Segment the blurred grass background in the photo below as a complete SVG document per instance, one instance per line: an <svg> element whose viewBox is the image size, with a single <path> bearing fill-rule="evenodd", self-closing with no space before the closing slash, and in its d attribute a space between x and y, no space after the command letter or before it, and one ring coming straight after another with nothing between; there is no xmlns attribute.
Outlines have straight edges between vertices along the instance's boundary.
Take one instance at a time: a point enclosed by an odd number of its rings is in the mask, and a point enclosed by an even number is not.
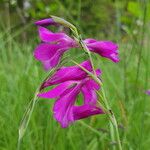
<svg viewBox="0 0 150 150"><path fill-rule="evenodd" d="M32 54L35 47L39 42L37 30L33 23L36 20L49 17L49 15L54 15L62 17L76 25L82 34L84 38L91 37L98 39L111 40L119 43L120 49L119 49L121 61L116 65L110 61L94 55L94 61L96 66L101 68L103 72L102 77L105 86L106 94L119 122L119 129L123 146L123 150L149 150L150 140L150 97L145 94L145 90L150 88L150 35L150 4L148 0L120 0L76 0L10 0L0 0L0 89L0 150L15 150L17 146L18 130L19 124L28 103L33 96L34 92L46 74L43 70L41 64L34 59ZM51 109L53 104L53 100L42 99L37 103L25 136L21 145L21 150L78 150L104 150L113 149L114 145L110 140L108 125L107 119L105 115L85 119L75 123L66 129L61 129L59 125L53 118ZM80 52L76 50L69 51L70 57L78 56ZM79 63L83 58L78 58Z"/></svg>

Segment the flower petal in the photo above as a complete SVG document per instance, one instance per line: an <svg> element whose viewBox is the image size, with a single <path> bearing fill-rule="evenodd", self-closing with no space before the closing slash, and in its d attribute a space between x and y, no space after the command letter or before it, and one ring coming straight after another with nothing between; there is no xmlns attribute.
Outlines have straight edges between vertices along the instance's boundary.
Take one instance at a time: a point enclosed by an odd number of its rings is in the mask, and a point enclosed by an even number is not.
<svg viewBox="0 0 150 150"><path fill-rule="evenodd" d="M67 127L68 125L74 121L73 113L73 109L72 109L75 102L76 98L80 91L80 85L78 85L76 86L71 88L66 92L64 93L66 94L61 95L59 99L55 102L53 109L55 119L60 123L63 128Z"/></svg>
<svg viewBox="0 0 150 150"><path fill-rule="evenodd" d="M43 19L35 22L35 25L45 26L52 25L57 25L57 23L51 18L45 18L47 19Z"/></svg>
<svg viewBox="0 0 150 150"><path fill-rule="evenodd" d="M101 108L91 105L87 104L80 106L74 106L73 109L73 114L74 120L78 120L81 119L94 115L99 114L103 114L104 113Z"/></svg>
<svg viewBox="0 0 150 150"><path fill-rule="evenodd" d="M71 66L67 67L63 67L58 70L52 77L47 80L43 86L44 87L50 86L52 85L61 83L66 81L73 80L79 80L84 79L87 75L88 74L84 71L78 66ZM79 65L81 65L81 66L85 68L89 71L92 71L92 67L90 61L85 61Z"/></svg>
<svg viewBox="0 0 150 150"><path fill-rule="evenodd" d="M97 41L93 39L86 39L88 40L84 40L85 44L86 44L90 51L97 53L103 57L109 58L110 59L114 62L118 62L119 61L118 52L118 45L110 41Z"/></svg>
<svg viewBox="0 0 150 150"><path fill-rule="evenodd" d="M45 70L48 70L54 67L59 63L60 59L64 52L68 50L68 47L63 47L59 45L50 44L46 43L42 43L38 45L34 52L34 56L37 60L41 61L44 66Z"/></svg>
<svg viewBox="0 0 150 150"><path fill-rule="evenodd" d="M59 48L57 45L54 45L46 43L42 43L38 45L34 51L34 56L36 59L41 61L50 59L56 52Z"/></svg>
<svg viewBox="0 0 150 150"><path fill-rule="evenodd" d="M58 65L56 64L58 64L60 60L62 55L63 55L63 52L61 52L57 51L50 59L46 61L42 61L42 63L44 67L45 70L49 70L56 66Z"/></svg>
<svg viewBox="0 0 150 150"><path fill-rule="evenodd" d="M54 88L46 92L40 93L39 92L38 97L47 98L51 99L54 98L58 97L59 96L65 92L63 91L66 91L69 87L70 86L74 84L76 82L72 81L68 81L63 83L62 83L57 86Z"/></svg>
<svg viewBox="0 0 150 150"><path fill-rule="evenodd" d="M84 97L84 103L87 104L94 104L95 105L97 101L97 96L96 92L92 89L88 88L90 87L83 86L82 88L82 92Z"/></svg>
<svg viewBox="0 0 150 150"><path fill-rule="evenodd" d="M38 30L39 32L40 39L44 42L58 42L62 41L66 42L66 45L68 42L68 45L73 42L73 39L72 39L64 33L54 33L47 29L43 27L39 26Z"/></svg>
<svg viewBox="0 0 150 150"><path fill-rule="evenodd" d="M94 105L92 104L96 105L97 101L97 95L96 90L99 90L100 86L92 79L88 79L90 80L86 81L82 87L81 91L84 97L84 103L87 104L91 104Z"/></svg>
<svg viewBox="0 0 150 150"><path fill-rule="evenodd" d="M83 41L88 44L92 43L97 42L97 40L90 38L86 39Z"/></svg>

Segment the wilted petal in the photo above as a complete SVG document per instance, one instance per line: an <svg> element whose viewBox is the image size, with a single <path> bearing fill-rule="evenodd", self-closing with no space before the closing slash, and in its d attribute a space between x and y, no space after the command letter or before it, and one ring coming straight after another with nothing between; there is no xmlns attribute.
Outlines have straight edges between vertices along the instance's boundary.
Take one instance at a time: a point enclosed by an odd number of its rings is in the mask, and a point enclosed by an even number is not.
<svg viewBox="0 0 150 150"><path fill-rule="evenodd" d="M97 41L93 39L87 39L83 41L86 43L84 44L86 44L90 51L97 53L103 57L109 58L110 59L115 62L118 62L119 61L118 50L118 45L110 41Z"/></svg>
<svg viewBox="0 0 150 150"><path fill-rule="evenodd" d="M81 106L74 106L73 109L73 114L74 120L78 120L81 119L94 115L99 114L103 114L104 113L101 108L91 105L87 104L85 104Z"/></svg>
<svg viewBox="0 0 150 150"><path fill-rule="evenodd" d="M75 81L66 81L68 82L64 82L60 84L54 88L46 92L40 93L39 92L38 97L47 98L51 98L49 99L54 98L55 98L59 96L65 92L63 91L66 91L69 87L75 83Z"/></svg>
<svg viewBox="0 0 150 150"><path fill-rule="evenodd" d="M35 22L36 25L43 26L53 25L57 25L57 23L51 18L45 18L47 19L43 19Z"/></svg>
<svg viewBox="0 0 150 150"><path fill-rule="evenodd" d="M73 109L72 109L78 94L79 94L80 90L80 85L78 85L76 86L71 88L66 92L64 93L66 94L61 95L59 99L55 102L53 109L55 119L60 123L63 128L67 127L68 125L74 121L73 113Z"/></svg>
<svg viewBox="0 0 150 150"><path fill-rule="evenodd" d="M67 67L63 67L58 70L51 78L47 80L43 86L44 87L46 87L52 85L61 83L66 81L73 80L79 80L84 79L87 75L88 74L84 71L78 66L71 66ZM92 71L92 67L90 61L84 61L84 62L80 64L80 65L86 69L91 72Z"/></svg>

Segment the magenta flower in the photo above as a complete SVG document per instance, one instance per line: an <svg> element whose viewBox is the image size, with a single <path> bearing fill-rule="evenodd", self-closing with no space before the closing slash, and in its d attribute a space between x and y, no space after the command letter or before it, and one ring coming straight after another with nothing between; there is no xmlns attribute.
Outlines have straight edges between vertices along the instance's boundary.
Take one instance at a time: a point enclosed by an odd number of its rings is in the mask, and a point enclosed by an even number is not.
<svg viewBox="0 0 150 150"><path fill-rule="evenodd" d="M148 95L150 95L150 90L147 90L146 93Z"/></svg>
<svg viewBox="0 0 150 150"><path fill-rule="evenodd" d="M64 53L65 52L71 48L78 48L80 47L78 43L73 39L64 33L60 32L58 33L54 33L43 27L41 26L53 25L57 25L52 18L50 18L46 19L40 20L34 23L39 26L39 34L40 38L43 43L39 44L35 50L34 53L35 58L40 61L41 61L45 69L45 70L49 70L54 67L58 64L61 58ZM117 62L119 61L118 50L118 45L110 41L98 41L94 39L85 39L84 42L86 44L90 51L98 54L103 57L105 57L113 61L113 62Z"/></svg>
<svg viewBox="0 0 150 150"><path fill-rule="evenodd" d="M74 47L75 43L71 38L64 33L54 33L43 27L39 26L39 34L40 38L43 43L39 44L36 48L34 52L34 56L37 60L41 61L46 71L56 66L59 62L64 52L68 50L70 48Z"/></svg>
<svg viewBox="0 0 150 150"><path fill-rule="evenodd" d="M38 94L39 97L46 98L51 98L49 99L55 98L56 100L53 109L55 119L60 123L63 128L67 127L70 123L72 123L77 120L98 114L102 114L104 113L101 108L97 106L97 96L96 91L98 91L100 87L94 80L89 77L87 73L86 73L77 66L71 66L69 67L63 67L58 70L51 78L46 81L47 86L56 85L57 83L57 86L51 90L47 92L42 93ZM83 94L83 104L79 106L76 104L77 98L77 97L80 93ZM85 67L87 70L91 71L92 69L91 65L89 61L84 62L80 64ZM97 76L101 75L101 70L96 70Z"/></svg>
<svg viewBox="0 0 150 150"><path fill-rule="evenodd" d="M42 89L49 86L62 83L63 82L71 80L81 80L87 77L87 73L84 71L78 66L71 66L67 67L62 67L58 70L57 71L53 76L48 79L47 80L47 81L43 83L42 88ZM92 67L90 61L85 61L80 64L80 65L89 71L92 72Z"/></svg>
<svg viewBox="0 0 150 150"><path fill-rule="evenodd" d="M118 51L118 45L110 41L98 41L94 39L88 39L84 40L85 43L91 52L94 52L102 56L103 57L109 58L110 59L114 62L119 62Z"/></svg>

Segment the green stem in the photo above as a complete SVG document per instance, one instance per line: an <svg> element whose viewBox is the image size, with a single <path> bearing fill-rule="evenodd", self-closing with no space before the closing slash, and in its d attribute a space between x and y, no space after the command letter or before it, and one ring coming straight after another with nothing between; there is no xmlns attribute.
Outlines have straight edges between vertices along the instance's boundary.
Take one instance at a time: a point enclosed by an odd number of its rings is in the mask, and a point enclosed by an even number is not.
<svg viewBox="0 0 150 150"><path fill-rule="evenodd" d="M18 141L17 150L20 150L21 143L24 136L30 120L31 118L31 116L33 112L35 105L38 99L37 94L41 91L41 87L43 83L44 82L45 82L50 75L51 74L57 69L57 67L53 69L52 69L44 79L41 83L39 87L37 89L34 95L34 98L30 101L28 106L24 114L19 127L19 132Z"/></svg>
<svg viewBox="0 0 150 150"><path fill-rule="evenodd" d="M92 66L92 70L93 70L95 76L97 76L95 71L94 64L92 58L91 53L85 43L81 40L80 39L80 43L84 50L88 53L90 61Z"/></svg>
<svg viewBox="0 0 150 150"><path fill-rule="evenodd" d="M115 128L116 134L117 143L118 147L119 150L122 150L122 147L119 134L118 125L117 121L113 112L111 112L113 121L113 124Z"/></svg>
<svg viewBox="0 0 150 150"><path fill-rule="evenodd" d="M112 119L111 113L110 113L108 113L109 121L109 127L110 131L111 141L113 143L115 142L115 134L114 128L113 124L114 126ZM101 89L104 100L105 105L107 110L109 110L109 112L111 111L109 104L106 97L105 92L102 86ZM117 149L116 148L116 146L115 148L113 144L113 146L113 150Z"/></svg>
<svg viewBox="0 0 150 150"><path fill-rule="evenodd" d="M112 142L116 141L115 140L115 136L114 132L117 132L116 133L116 137L118 148L120 150L122 150L122 146L121 145L119 133L118 128L117 122L115 117L114 114L110 108L109 104L106 98L104 89L103 88L102 83L99 78L98 79L94 68L94 64L92 58L91 53L85 43L84 43L79 35L77 29L76 31L76 36L77 34L76 38L78 39L77 43L78 42L82 48L86 51L88 55L92 66L93 72L94 74L91 73L83 67L75 62L73 63L75 63L81 67L81 69L82 69L90 75L101 87L102 94L104 99L104 104L105 102L106 107L110 113L107 113L107 116L108 114L110 121L109 119L110 134ZM115 148L116 147L112 148L115 149ZM114 130L115 127L115 131Z"/></svg>

